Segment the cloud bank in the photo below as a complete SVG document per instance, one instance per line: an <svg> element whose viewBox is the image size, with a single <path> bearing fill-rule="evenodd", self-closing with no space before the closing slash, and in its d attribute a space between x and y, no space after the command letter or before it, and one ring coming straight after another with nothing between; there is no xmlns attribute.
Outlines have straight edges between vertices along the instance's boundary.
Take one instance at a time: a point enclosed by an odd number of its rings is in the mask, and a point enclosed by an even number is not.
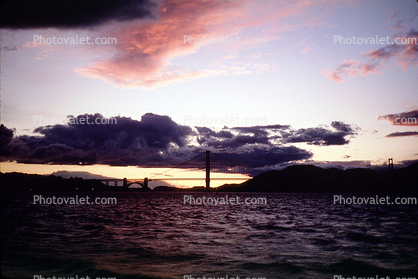
<svg viewBox="0 0 418 279"><path fill-rule="evenodd" d="M32 164L73 164L79 165L100 164L114 166L170 167L187 160L205 151L209 150L231 160L253 168L271 168L282 163L308 159L314 156L311 152L292 144L301 143L325 146L336 145L344 145L349 143L348 137L355 137L357 128L341 122L332 122L330 127L319 127L293 130L289 125L277 125L224 128L218 132L206 127L193 127L180 125L173 121L170 117L148 113L137 120L125 117L114 117L116 124L98 125L82 125L80 121L73 121L64 125L42 126L35 129L39 136L30 136L26 135L14 137L14 131L1 124L1 160ZM99 113L80 115L76 117L68 116L72 119L90 118L92 124L96 118L104 118Z"/></svg>

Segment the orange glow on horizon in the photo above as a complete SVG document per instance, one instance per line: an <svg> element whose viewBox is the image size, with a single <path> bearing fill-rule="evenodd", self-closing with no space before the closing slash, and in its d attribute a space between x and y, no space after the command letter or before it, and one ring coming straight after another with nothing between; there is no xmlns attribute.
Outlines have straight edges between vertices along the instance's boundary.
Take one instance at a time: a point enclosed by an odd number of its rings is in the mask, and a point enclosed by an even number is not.
<svg viewBox="0 0 418 279"><path fill-rule="evenodd" d="M76 165L58 165L36 164L25 164L14 162L1 162L1 172L5 173L14 172L18 172L32 174L49 175L57 171L80 172L86 172L107 177L120 179L124 178L141 180L147 177L151 179L151 187L159 186L157 180L162 182L161 185L167 185L167 184L181 188L187 188L197 186L205 186L205 171L203 170L198 171L186 170L174 170L160 176L157 175L171 169L169 168L142 168L130 166L123 167L100 165L90 165L86 166ZM229 183L241 183L250 178L247 176L239 174L226 174L214 172L210 174L212 178L242 178L242 180L211 180L211 187L217 187ZM200 178L203 180L170 180L170 178ZM164 175L168 179L164 181Z"/></svg>

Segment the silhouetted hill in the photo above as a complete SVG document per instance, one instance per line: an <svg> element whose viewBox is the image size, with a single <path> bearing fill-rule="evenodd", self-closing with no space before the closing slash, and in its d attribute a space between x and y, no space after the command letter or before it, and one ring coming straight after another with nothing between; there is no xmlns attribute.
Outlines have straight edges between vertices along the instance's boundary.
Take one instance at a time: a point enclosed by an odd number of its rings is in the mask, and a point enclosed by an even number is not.
<svg viewBox="0 0 418 279"><path fill-rule="evenodd" d="M305 165L291 166L279 171L268 171L245 182L239 185L224 185L218 188L218 191L274 192L290 192L313 193L418 193L418 162L413 165L393 171L392 173L382 174L370 169L365 169L361 168L342 170L333 168L329 169L325 169L310 165Z"/></svg>
<svg viewBox="0 0 418 279"><path fill-rule="evenodd" d="M20 191L111 191L113 189L96 180L86 180L82 178L69 178L67 179L51 175L47 176L42 175L18 173L0 173L1 189L2 192Z"/></svg>
<svg viewBox="0 0 418 279"><path fill-rule="evenodd" d="M112 179L115 177L109 177L97 174L92 173L85 171L68 171L60 170L62 171L57 171L50 174L54 176L59 176L64 178L77 177L85 179Z"/></svg>
<svg viewBox="0 0 418 279"><path fill-rule="evenodd" d="M154 191L179 191L183 189L181 189L176 187L170 186L158 186L153 189L151 190Z"/></svg>
<svg viewBox="0 0 418 279"><path fill-rule="evenodd" d="M393 185L403 192L408 192L408 190L413 189L414 189L416 194L418 191L418 163L415 163L411 165L410 166L394 170L392 173L386 174L385 180L386 179L387 184Z"/></svg>

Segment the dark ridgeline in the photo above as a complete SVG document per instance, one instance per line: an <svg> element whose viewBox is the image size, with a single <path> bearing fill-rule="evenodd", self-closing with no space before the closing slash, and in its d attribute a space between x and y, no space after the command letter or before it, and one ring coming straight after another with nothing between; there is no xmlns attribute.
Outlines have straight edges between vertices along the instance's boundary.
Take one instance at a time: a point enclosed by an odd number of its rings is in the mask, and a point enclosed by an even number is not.
<svg viewBox="0 0 418 279"><path fill-rule="evenodd" d="M297 193L411 193L418 194L418 162L409 166L382 174L370 169L358 168L342 170L333 168L329 169L325 169L310 165L304 165L290 166L280 171L273 170L264 173L238 185L225 185L220 187L218 191L232 191L236 190L250 192L274 192Z"/></svg>
<svg viewBox="0 0 418 279"><path fill-rule="evenodd" d="M97 180L91 179L86 179L74 177L66 179L59 176L50 175L48 176L33 174L18 173L15 172L11 173L0 173L1 188L1 192L24 191L111 191L113 187L109 187Z"/></svg>
<svg viewBox="0 0 418 279"><path fill-rule="evenodd" d="M274 170L263 173L241 184L226 184L217 188L211 188L210 191L231 192L272 192L295 193L403 193L418 194L418 162L408 166L382 174L370 169L359 168L343 170L333 168L325 169L310 165L303 165L291 166L279 171ZM100 192L115 191L143 191L143 189L124 189L123 187L107 186L98 180L91 179L73 178L65 179L61 177L24 174L20 173L0 173L1 181L1 191L96 191ZM156 188L152 191L193 191L200 192L205 191L207 187L195 187L191 189L181 189L173 187L161 186Z"/></svg>

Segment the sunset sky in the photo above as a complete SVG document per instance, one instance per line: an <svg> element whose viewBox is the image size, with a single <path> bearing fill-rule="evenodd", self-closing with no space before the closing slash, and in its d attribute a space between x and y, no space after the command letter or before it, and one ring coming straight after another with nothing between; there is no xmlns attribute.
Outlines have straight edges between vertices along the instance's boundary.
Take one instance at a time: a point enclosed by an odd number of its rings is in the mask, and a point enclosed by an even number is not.
<svg viewBox="0 0 418 279"><path fill-rule="evenodd" d="M343 168L381 166L392 156L397 165L406 165L418 160L418 6L417 0L371 1L308 0L296 1L264 0L196 0L138 1L56 1L55 5L39 4L43 1L6 1L1 8L1 124L1 171L49 174L60 170L89 172L112 177L143 177L156 173L207 150L222 154L244 165L263 170L278 169L295 164L314 164L318 166ZM117 124L81 124L68 121L88 117L116 118ZM105 43L80 44L80 39L88 36L91 43L97 38Z"/></svg>

